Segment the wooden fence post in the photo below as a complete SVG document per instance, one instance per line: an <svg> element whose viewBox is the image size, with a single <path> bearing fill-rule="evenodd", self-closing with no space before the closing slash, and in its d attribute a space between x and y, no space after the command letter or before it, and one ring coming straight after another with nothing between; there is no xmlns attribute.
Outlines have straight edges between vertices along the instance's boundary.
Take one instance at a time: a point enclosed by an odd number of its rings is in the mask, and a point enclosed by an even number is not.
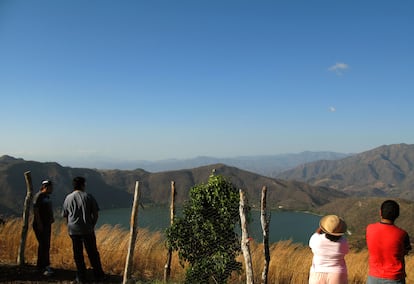
<svg viewBox="0 0 414 284"><path fill-rule="evenodd" d="M261 222L263 234L264 259L264 267L262 272L262 276L261 283L263 284L267 284L268 282L268 273L270 260L269 243L269 231L270 215L267 215L266 205L267 191L267 187L263 186L262 190L261 199Z"/></svg>
<svg viewBox="0 0 414 284"><path fill-rule="evenodd" d="M29 218L32 198L33 186L32 182L31 173L30 171L26 171L24 174L26 183L26 187L27 191L26 196L24 203L23 220L23 225L21 235L21 239L18 254L17 261L18 265L24 265L25 261L25 247L27 236L29 224Z"/></svg>
<svg viewBox="0 0 414 284"><path fill-rule="evenodd" d="M245 261L246 277L246 283L249 284L253 284L254 282L252 265L252 261L250 251L249 243L250 239L248 234L246 213L249 209L246 196L243 190L241 189L239 190L240 196L240 204L239 209L241 224L242 235L241 242L241 247L244 257Z"/></svg>
<svg viewBox="0 0 414 284"><path fill-rule="evenodd" d="M175 213L175 194L176 196L175 187L175 182L173 181L171 181L171 194L170 213L170 225L172 225L174 221ZM171 270L172 250L171 248L168 249L167 260L164 269L164 283L167 283L169 279Z"/></svg>
<svg viewBox="0 0 414 284"><path fill-rule="evenodd" d="M137 236L138 226L137 218L138 216L139 201L140 197L139 190L139 181L136 181L133 205L131 214L130 225L130 238L128 250L125 267L123 278L123 284L127 284L131 277L131 271L133 263L134 250Z"/></svg>

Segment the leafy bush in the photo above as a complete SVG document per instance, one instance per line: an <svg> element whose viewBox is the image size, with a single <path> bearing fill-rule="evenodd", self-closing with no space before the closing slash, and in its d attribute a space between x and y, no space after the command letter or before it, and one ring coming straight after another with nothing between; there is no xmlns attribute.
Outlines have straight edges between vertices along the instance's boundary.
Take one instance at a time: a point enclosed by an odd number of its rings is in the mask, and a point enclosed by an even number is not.
<svg viewBox="0 0 414 284"><path fill-rule="evenodd" d="M238 209L239 199L239 193L232 183L228 182L223 176L212 174L209 178L207 184L200 184L193 187L190 191L190 198L183 208L183 217L176 218L173 224L167 231L167 243L172 249L177 251L181 262L188 262L189 266L186 272L186 283L225 283L232 272L241 270L241 264L235 259L240 250L240 246L238 237L235 231L236 226L239 221L239 213Z"/></svg>

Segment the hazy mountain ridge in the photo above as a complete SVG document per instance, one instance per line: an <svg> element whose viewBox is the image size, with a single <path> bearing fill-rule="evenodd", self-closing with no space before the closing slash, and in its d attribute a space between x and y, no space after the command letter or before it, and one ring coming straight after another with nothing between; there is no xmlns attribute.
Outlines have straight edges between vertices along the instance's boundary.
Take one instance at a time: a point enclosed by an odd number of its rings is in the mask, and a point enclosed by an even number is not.
<svg viewBox="0 0 414 284"><path fill-rule="evenodd" d="M410 235L414 235L414 199L413 195L414 145L396 144L381 146L375 149L334 161L325 160L304 164L281 174L281 178L271 178L222 164L216 164L188 169L152 173L143 169L129 170L102 170L65 167L53 162L43 163L18 159L8 156L0 157L0 214L8 214L21 215L26 190L24 172L31 170L35 193L41 180L48 177L55 181L55 190L53 197L55 208L59 208L65 195L72 190L71 180L74 175L84 175L87 179L87 190L96 197L102 209L116 207L131 207L135 182L139 180L139 188L141 192L141 203L146 204L169 205L171 184L174 180L177 193L176 199L179 204L188 199L188 190L196 184L206 182L213 170L226 177L238 187L246 190L249 198L249 202L253 207L259 205L262 186L268 186L267 204L269 208L276 208L280 206L288 210L307 210L322 214L337 214L345 218L351 233L349 237L352 247L365 247L364 232L366 225L379 220L379 206L387 198L396 198L401 205L401 215L397 220L397 224L408 231Z"/></svg>
<svg viewBox="0 0 414 284"><path fill-rule="evenodd" d="M320 160L333 160L340 159L352 155L341 153L325 151L315 152L306 151L299 153L272 155L247 156L243 156L228 158L218 158L205 156L201 156L190 159L170 159L154 161L137 160L121 161L115 161L100 159L94 163L92 158L89 162L86 161L80 162L88 168L93 164L93 168L104 169L113 169L126 170L143 169L150 172L157 172L177 170L188 169L205 166L213 164L224 164L265 176L274 177L281 172L295 167L304 163Z"/></svg>
<svg viewBox="0 0 414 284"><path fill-rule="evenodd" d="M0 204L0 213L9 212L20 212L26 192L26 187L23 174L28 170L32 172L34 188L36 192L41 180L47 177L55 181L54 201L59 207L65 195L71 191L71 178L76 175L84 175L88 181L88 191L95 195L103 208L124 207L131 206L135 181L140 181L141 202L145 204L168 204L170 199L171 180L175 182L177 193L176 201L182 204L188 197L188 190L196 184L206 182L213 169L219 174L226 176L239 188L246 190L252 205L257 206L260 201L260 193L263 186L268 186L268 206L274 208L281 207L294 210L313 210L338 198L344 198L348 196L365 196L402 198L408 200L414 200L414 145L398 144L381 146L372 150L350 156L337 160L323 160L304 164L293 169L279 174L277 178L271 178L235 167L222 164L214 164L182 170L164 171L153 173L143 169L129 170L103 170L65 167L53 162L43 163L18 159L8 156L0 157L0 193L2 197Z"/></svg>
<svg viewBox="0 0 414 284"><path fill-rule="evenodd" d="M151 173L141 169L127 171L115 170L102 170L64 167L56 163L51 162L43 163L13 158L9 156L2 156L0 160L0 193L2 197L0 204L0 214L20 214L26 193L26 186L23 172L31 171L34 189L36 193L42 180L46 178L52 179L55 185L52 197L56 208L60 207L65 196L72 190L71 181L74 176L79 175L85 176L87 180L87 190L96 197L102 208L126 207L131 206L135 182L139 180L139 189L141 193L141 203L146 204L169 204L171 184L174 180L177 193L176 200L179 205L188 199L188 190L196 184L206 182L213 169L227 178L239 188L246 190L251 204L256 207L259 203L262 186L268 186L268 206L273 208L280 207L293 210L310 210L335 199L345 197L344 193L323 187L316 187L300 182L274 179L221 164L217 164L184 170Z"/></svg>
<svg viewBox="0 0 414 284"><path fill-rule="evenodd" d="M414 145L404 144L395 144L391 145L384 145L368 151L338 160L330 161L317 161L301 165L293 169L278 174L277 177L282 179L302 181L314 185L319 185L337 189L350 194L362 196L384 196L395 197L414 200Z"/></svg>

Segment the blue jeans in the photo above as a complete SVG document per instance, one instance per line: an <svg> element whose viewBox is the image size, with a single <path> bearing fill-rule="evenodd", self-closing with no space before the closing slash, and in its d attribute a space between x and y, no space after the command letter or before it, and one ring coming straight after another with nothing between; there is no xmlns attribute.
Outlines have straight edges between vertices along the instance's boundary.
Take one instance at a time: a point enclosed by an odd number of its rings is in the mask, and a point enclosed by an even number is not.
<svg viewBox="0 0 414 284"><path fill-rule="evenodd" d="M72 241L74 258L77 269L77 278L81 281L85 281L86 275L86 267L84 259L83 251L83 247L85 247L90 263L93 268L94 275L96 280L98 280L104 277L104 273L102 269L100 257L99 253L97 249L95 233L83 235L70 235Z"/></svg>
<svg viewBox="0 0 414 284"><path fill-rule="evenodd" d="M406 282L404 277L404 279L396 280L380 278L377 278L372 276L368 276L368 278L366 284L405 284Z"/></svg>

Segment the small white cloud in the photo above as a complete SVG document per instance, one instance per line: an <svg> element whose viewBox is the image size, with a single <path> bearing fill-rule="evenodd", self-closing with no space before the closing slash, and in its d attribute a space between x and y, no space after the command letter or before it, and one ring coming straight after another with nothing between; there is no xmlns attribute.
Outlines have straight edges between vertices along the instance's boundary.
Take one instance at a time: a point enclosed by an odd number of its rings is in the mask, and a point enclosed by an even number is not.
<svg viewBox="0 0 414 284"><path fill-rule="evenodd" d="M336 112L336 108L332 106L330 106L329 109L330 112Z"/></svg>
<svg viewBox="0 0 414 284"><path fill-rule="evenodd" d="M349 65L345 63L339 62L336 63L336 64L328 68L329 71L334 72L338 75L342 75L344 71L348 70L349 69Z"/></svg>

